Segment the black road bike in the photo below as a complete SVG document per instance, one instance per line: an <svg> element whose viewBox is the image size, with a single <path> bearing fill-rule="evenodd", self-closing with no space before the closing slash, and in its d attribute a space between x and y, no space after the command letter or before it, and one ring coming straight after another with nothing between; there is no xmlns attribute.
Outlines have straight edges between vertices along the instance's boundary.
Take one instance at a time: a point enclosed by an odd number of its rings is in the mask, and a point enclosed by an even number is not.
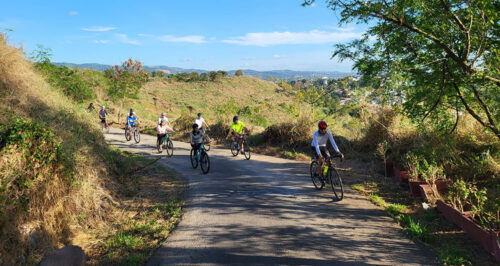
<svg viewBox="0 0 500 266"><path fill-rule="evenodd" d="M343 199L344 195L344 191L343 186L342 179L340 175L334 166L333 159L336 157L341 158L340 154L336 156L325 158L325 162L321 170L321 175L318 175L318 169L319 165L317 160L313 160L310 165L310 173L312 181L314 185L317 190L321 190L325 185L329 185L331 188L334 195L334 200L339 201Z"/></svg>

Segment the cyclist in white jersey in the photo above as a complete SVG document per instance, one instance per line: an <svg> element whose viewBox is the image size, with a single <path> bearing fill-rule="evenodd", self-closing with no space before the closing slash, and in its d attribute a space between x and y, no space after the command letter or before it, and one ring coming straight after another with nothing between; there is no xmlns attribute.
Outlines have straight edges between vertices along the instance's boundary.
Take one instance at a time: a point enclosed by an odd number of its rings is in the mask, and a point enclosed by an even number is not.
<svg viewBox="0 0 500 266"><path fill-rule="evenodd" d="M330 142L335 151L343 158L344 156L340 151L335 141L331 132L327 128L327 123L324 121L320 121L318 124L318 130L313 135L313 139L311 145L311 150L314 158L318 160L319 167L318 168L318 175L321 175L321 169L323 164L326 157L330 157L330 154L327 148L327 143L329 139Z"/></svg>
<svg viewBox="0 0 500 266"><path fill-rule="evenodd" d="M195 120L195 124L197 124L199 128L199 130L204 131L204 130L208 130L208 125L205 120L202 116L202 113L198 113L197 116L197 118ZM205 124L205 128L204 126Z"/></svg>

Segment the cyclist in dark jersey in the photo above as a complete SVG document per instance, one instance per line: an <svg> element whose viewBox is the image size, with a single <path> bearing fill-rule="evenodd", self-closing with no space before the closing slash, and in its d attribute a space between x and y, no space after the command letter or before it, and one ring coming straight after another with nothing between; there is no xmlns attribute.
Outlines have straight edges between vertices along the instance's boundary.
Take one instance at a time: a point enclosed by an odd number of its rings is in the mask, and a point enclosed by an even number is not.
<svg viewBox="0 0 500 266"><path fill-rule="evenodd" d="M101 123L105 124L106 129L108 127L107 118L108 113L105 109L105 105L101 106L101 110L99 112L99 118L101 119Z"/></svg>

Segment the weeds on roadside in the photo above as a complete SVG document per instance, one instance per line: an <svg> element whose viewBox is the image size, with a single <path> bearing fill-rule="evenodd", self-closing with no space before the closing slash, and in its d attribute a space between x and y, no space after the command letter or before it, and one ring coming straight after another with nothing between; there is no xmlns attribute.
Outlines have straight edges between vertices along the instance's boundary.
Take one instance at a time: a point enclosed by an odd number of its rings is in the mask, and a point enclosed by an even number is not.
<svg viewBox="0 0 500 266"><path fill-rule="evenodd" d="M407 233L409 237L418 239L424 242L428 243L434 241L434 235L430 234L426 226L423 225L418 221L413 220L411 216L403 214L399 214L396 218L396 219L403 228L403 231Z"/></svg>
<svg viewBox="0 0 500 266"><path fill-rule="evenodd" d="M391 204L387 206L386 206L384 210L387 213L391 216L394 217L399 214L404 210L406 209L406 206L401 204Z"/></svg>
<svg viewBox="0 0 500 266"><path fill-rule="evenodd" d="M370 194L369 198L371 202L372 201L375 204L381 207L385 206L386 203L384 199L383 199L379 196L375 194Z"/></svg>
<svg viewBox="0 0 500 266"><path fill-rule="evenodd" d="M442 265L450 266L461 265L472 265L472 264L468 259L463 256L463 251L456 246L452 245L450 246L445 246L443 250L440 252L439 257L440 261Z"/></svg>
<svg viewBox="0 0 500 266"><path fill-rule="evenodd" d="M353 189L359 191L359 192L363 192L366 190L362 187L364 186L358 185L353 185L352 187Z"/></svg>

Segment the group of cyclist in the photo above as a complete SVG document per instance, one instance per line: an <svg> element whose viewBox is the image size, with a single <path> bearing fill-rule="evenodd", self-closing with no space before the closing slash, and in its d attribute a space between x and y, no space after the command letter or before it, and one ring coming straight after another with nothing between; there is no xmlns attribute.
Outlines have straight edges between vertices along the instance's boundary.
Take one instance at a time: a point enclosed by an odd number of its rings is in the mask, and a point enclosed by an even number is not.
<svg viewBox="0 0 500 266"><path fill-rule="evenodd" d="M311 151L313 159L317 160L320 166L324 164L326 158L330 158L330 154L327 148L327 143L329 140L333 148L339 157L343 158L344 156L340 151L334 139L332 134L327 128L327 123L321 120L318 124L318 130L313 135L313 139L311 145ZM210 141L205 132L209 127L202 115L202 113L198 113L193 125L190 134L190 143L196 154L203 142L208 142ZM231 126L231 132L235 142L239 143L242 151L245 149L243 141L244 134L249 132L249 131L245 124L239 120L238 116L234 116ZM162 112L158 120L158 124L156 129L157 135L157 143L162 143L167 134L174 131L173 128L170 124L165 112ZM136 126L139 121L133 109L130 109L126 118L126 126L130 129ZM107 128L108 127L107 116L108 114L103 104L99 113L99 118L101 119L101 123ZM90 111L95 110L92 102L87 109ZM318 175L322 176L321 167L318 167Z"/></svg>

